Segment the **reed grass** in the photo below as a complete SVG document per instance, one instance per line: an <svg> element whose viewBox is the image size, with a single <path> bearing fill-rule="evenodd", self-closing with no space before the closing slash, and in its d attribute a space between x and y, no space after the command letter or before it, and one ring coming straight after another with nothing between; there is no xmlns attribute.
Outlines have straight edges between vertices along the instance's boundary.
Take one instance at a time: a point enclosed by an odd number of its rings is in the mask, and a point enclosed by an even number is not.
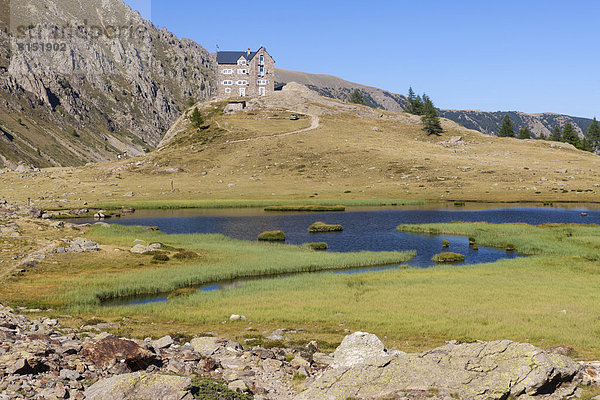
<svg viewBox="0 0 600 400"><path fill-rule="evenodd" d="M177 200L151 201L127 199L111 202L102 202L94 205L94 208L103 209L120 209L125 205L139 209L180 209L197 208L201 209L212 208L255 208L275 206L298 206L299 202L305 205L320 205L329 207L334 206L346 206L350 207L369 206L398 206L421 205L427 203L422 199L351 199L317 200L312 199L302 200L193 200Z"/></svg>
<svg viewBox="0 0 600 400"><path fill-rule="evenodd" d="M226 280L249 277L276 275L284 273L309 272L401 263L413 257L415 252L376 252L336 253L317 253L301 246L240 241L220 235L170 235L140 227L130 227L112 224L110 227L94 227L88 236L94 240L118 246L131 246L136 239L147 243L160 242L168 248L202 251L209 255L201 261L183 259L180 263L173 264L174 260L162 265L139 269L81 277L74 276L60 289L64 293L61 298L65 304L82 305L100 304L100 300L140 294L168 292L179 288Z"/></svg>

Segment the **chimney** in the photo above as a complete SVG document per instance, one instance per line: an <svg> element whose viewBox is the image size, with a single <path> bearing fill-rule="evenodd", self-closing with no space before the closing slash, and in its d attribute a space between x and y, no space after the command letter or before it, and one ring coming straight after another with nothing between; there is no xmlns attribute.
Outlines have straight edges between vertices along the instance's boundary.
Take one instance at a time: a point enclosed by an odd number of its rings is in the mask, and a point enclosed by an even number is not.
<svg viewBox="0 0 600 400"><path fill-rule="evenodd" d="M250 48L248 48L247 51L247 55L249 56L251 52Z"/></svg>

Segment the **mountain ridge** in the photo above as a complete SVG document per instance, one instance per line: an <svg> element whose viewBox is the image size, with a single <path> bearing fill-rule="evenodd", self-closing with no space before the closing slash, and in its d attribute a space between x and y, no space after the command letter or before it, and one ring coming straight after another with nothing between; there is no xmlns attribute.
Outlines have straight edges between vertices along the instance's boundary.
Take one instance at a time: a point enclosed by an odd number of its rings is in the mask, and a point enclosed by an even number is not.
<svg viewBox="0 0 600 400"><path fill-rule="evenodd" d="M527 126L535 137L548 136L555 125L563 126L568 121L572 123L578 134L581 138L591 123L591 119L550 112L540 113L526 113L518 111L494 111L439 109L440 116L454 121L468 128L492 135L498 131L501 121L505 114L508 114L517 132L522 127ZM358 89L363 95L366 105L394 112L402 112L406 101L406 96L375 87L359 84L332 75L316 74L278 69L276 71L279 83L284 84L293 81L304 85L324 96L341 100L348 101L350 94L354 89Z"/></svg>
<svg viewBox="0 0 600 400"><path fill-rule="evenodd" d="M212 95L215 84L212 55L191 39L180 39L164 28L160 29L140 16L121 0L106 0L101 2L62 0L33 0L25 4L2 0L1 9L5 10L0 33L0 164L12 168L20 161L39 167L82 164L116 159L118 153L140 154L153 148L187 105L188 99L205 100ZM54 46L47 53L32 51L38 43Z"/></svg>

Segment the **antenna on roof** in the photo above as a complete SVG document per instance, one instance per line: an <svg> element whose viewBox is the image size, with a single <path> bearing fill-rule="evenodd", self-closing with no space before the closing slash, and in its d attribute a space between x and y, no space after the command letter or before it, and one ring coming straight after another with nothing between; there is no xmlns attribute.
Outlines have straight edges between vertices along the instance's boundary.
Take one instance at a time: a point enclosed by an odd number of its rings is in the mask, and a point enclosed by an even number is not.
<svg viewBox="0 0 600 400"><path fill-rule="evenodd" d="M219 46L220 45L216 44L216 49L217 53L219 50Z"/></svg>

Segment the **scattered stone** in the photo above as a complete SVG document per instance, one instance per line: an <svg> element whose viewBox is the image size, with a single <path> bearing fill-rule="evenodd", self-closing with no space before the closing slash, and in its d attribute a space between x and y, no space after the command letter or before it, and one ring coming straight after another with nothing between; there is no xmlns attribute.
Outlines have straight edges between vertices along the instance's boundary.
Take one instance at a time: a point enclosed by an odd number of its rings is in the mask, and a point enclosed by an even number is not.
<svg viewBox="0 0 600 400"><path fill-rule="evenodd" d="M152 343L154 349L162 349L170 347L170 346L175 343L171 336L167 335L157 340Z"/></svg>
<svg viewBox="0 0 600 400"><path fill-rule="evenodd" d="M230 317L230 321L245 320L246 320L246 316L243 315L233 314Z"/></svg>

